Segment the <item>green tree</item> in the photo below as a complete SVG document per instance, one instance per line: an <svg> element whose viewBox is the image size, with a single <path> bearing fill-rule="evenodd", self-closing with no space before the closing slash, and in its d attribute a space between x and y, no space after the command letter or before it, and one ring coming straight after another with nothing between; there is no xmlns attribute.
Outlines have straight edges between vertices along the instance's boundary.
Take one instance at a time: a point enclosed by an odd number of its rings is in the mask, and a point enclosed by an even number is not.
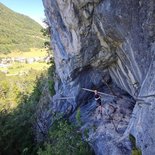
<svg viewBox="0 0 155 155"><path fill-rule="evenodd" d="M49 132L48 139L46 143L45 141L44 148L44 149L39 148L38 155L76 155L91 155L92 153L92 151L87 143L82 139L82 135L81 134L75 126L66 120L65 119L61 119L61 120L55 122L52 126Z"/></svg>
<svg viewBox="0 0 155 155"><path fill-rule="evenodd" d="M36 120L36 107L39 101L41 95L40 95L43 90L45 82L48 82L44 79L46 79L47 73L41 74L33 70L29 74L24 77L8 77L10 78L5 77L1 82L0 80L0 86L1 90L0 93L4 95L2 96L4 97L0 96L0 102L1 102L3 106L0 106L0 150L2 154L8 155L13 154L13 155L30 154L36 154L35 148L36 150L37 145L35 141L35 136L33 128L34 124Z"/></svg>

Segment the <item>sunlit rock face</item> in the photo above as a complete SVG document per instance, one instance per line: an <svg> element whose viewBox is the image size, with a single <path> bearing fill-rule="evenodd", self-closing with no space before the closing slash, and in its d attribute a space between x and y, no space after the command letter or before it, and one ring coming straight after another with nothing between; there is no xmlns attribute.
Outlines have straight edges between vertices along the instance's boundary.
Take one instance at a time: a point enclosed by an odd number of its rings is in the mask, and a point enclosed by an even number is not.
<svg viewBox="0 0 155 155"><path fill-rule="evenodd" d="M155 154L155 109L155 97L151 94L155 94L155 59L154 55L155 51L155 0L43 0L45 11L51 30L51 41L54 53L56 68L56 79L55 86L56 94L53 98L53 103L50 104L54 112L62 112L67 115L74 115L78 106L86 110L91 114L92 109L88 106L94 103L93 98L93 94L86 92L81 89L83 87L92 89L96 88L104 92L111 93L108 89L103 81L106 80L116 93L124 97L124 92L128 93L128 106L133 105L133 100L129 95L129 94L136 100L137 98L142 99L137 101L134 109L128 108L127 106L126 113L127 123L119 135L113 130L104 130L105 132L100 132L98 125L94 133L90 132L90 143L94 149L96 154L103 155L122 155L131 153L131 149L127 141L129 133L133 134L136 137L137 145L142 151L143 155L151 155ZM63 96L69 96L75 98L63 100L58 100L58 98ZM101 140L91 135L95 133L100 133ZM104 97L103 102L108 104L110 99ZM118 98L116 100L117 104L115 106L119 109L120 102ZM117 144L113 143L115 138L119 139ZM84 121L86 117L83 116L83 122L87 122L92 120ZM111 133L106 134L106 131L111 131ZM104 127L105 123L104 123L99 127ZM115 114L120 113L117 110ZM115 103L112 99L111 103ZM84 108L87 104L88 108ZM124 98L124 103L127 103ZM134 114L131 117L131 112ZM119 116L114 116L119 119Z"/></svg>

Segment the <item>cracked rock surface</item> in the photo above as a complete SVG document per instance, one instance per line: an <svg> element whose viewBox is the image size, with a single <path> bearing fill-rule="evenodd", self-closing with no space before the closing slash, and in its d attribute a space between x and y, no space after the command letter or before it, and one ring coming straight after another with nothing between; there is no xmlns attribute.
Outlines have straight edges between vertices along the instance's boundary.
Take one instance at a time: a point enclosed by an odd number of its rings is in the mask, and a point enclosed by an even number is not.
<svg viewBox="0 0 155 155"><path fill-rule="evenodd" d="M84 123L82 128L86 127L90 122L91 126L93 123L97 124L96 131L89 131L90 144L94 149L96 154L101 155L122 155L131 153L131 148L128 139L130 132L136 139L137 145L142 151L142 155L151 155L155 154L155 106L155 99L153 94L155 94L155 59L154 55L155 51L155 21L154 17L155 11L155 0L68 0L43 0L45 11L51 30L51 41L54 53L56 68L55 86L56 94L50 102L49 106L52 112L60 112L70 116L71 119L79 106L84 113L82 117ZM93 105L95 106L93 96L90 92L82 91L83 87L91 89L96 88L103 92L111 93L104 82L106 80L112 88L114 92L122 96L122 99L117 98L117 104L105 95L103 100L107 106L111 103L116 104L117 109L113 116L118 121L121 117L120 111L124 113L123 123L118 125L118 134L113 128L113 124L110 120L107 123L106 116L102 115L102 121L96 123L98 119L94 113L93 116L87 117L87 112L90 116L94 112ZM72 96L72 99L58 100L59 97ZM45 113L48 120L52 117L48 109ZM129 108L132 104L133 97L136 103L132 110ZM118 144L114 140L120 137Z"/></svg>

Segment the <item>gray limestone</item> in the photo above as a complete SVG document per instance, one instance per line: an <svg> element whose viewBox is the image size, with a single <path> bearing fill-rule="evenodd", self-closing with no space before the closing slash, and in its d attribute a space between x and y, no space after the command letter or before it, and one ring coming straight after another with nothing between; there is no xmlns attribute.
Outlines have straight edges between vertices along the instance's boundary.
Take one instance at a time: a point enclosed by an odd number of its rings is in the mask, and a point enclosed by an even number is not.
<svg viewBox="0 0 155 155"><path fill-rule="evenodd" d="M97 131L91 131L89 134L89 141L94 150L97 155L121 155L130 154L131 150L128 138L129 133L133 134L136 138L138 147L142 150L143 155L151 155L155 154L155 124L154 119L155 115L154 104L155 85L155 59L154 55L155 51L155 21L154 17L155 11L155 0L43 0L46 15L51 29L52 43L56 67L55 86L56 94L53 98L50 107L54 112L58 112L73 117L76 112L77 107L81 107L85 116L83 116L83 128L88 125L88 122L92 124L97 122L90 119L95 119L95 115L89 118L86 115L94 113L93 112L92 108L93 102L93 94L81 90L82 87L92 89L96 88L104 92L111 93L108 89L103 81L106 79L116 93L123 97L117 104L118 108L114 115L114 119L119 118L122 113L125 115L122 125L118 126L120 133L115 132L112 128L112 122L108 123L103 116L101 123L97 123ZM58 98L65 96L72 96L72 99L58 100ZM111 101L113 103L115 99L110 99L104 96L105 101ZM128 95L130 94L137 102L134 108L133 99ZM116 143L115 138L119 141ZM131 115L132 109L133 111L133 115ZM88 108L82 108L86 106Z"/></svg>

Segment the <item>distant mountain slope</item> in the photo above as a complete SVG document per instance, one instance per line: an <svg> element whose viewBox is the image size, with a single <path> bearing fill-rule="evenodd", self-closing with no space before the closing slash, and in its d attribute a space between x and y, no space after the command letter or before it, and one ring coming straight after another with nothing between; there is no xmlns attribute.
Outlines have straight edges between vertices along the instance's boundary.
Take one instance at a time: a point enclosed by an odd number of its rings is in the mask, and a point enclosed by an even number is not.
<svg viewBox="0 0 155 155"><path fill-rule="evenodd" d="M0 53L6 53L10 52L14 50L27 51L31 48L40 48L44 45L43 44L45 38L42 35L41 31L40 31L42 28L39 24L27 16L17 13L8 8L1 3L0 4Z"/></svg>

